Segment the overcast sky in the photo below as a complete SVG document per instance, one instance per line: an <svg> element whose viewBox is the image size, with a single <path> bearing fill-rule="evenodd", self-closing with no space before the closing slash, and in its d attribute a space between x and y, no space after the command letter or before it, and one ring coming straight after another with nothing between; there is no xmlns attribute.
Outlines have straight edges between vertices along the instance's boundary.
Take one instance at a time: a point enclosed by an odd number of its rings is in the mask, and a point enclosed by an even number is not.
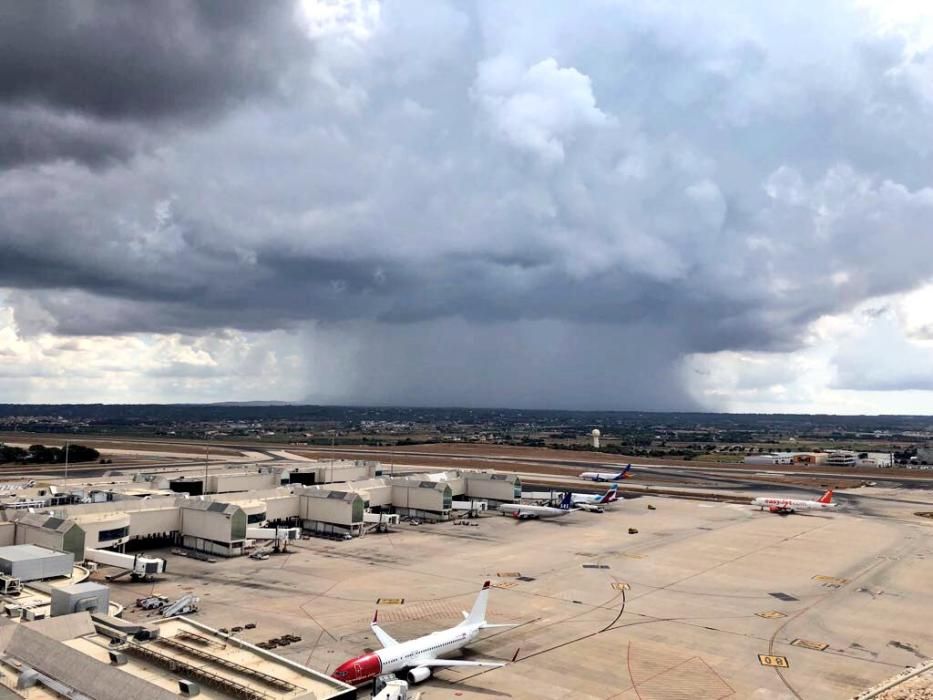
<svg viewBox="0 0 933 700"><path fill-rule="evenodd" d="M903 2L628 2L619 0L325 1L112 2L31 0L0 7L0 402L169 402L255 400L570 408L697 409L774 412L933 413L933 14Z"/></svg>

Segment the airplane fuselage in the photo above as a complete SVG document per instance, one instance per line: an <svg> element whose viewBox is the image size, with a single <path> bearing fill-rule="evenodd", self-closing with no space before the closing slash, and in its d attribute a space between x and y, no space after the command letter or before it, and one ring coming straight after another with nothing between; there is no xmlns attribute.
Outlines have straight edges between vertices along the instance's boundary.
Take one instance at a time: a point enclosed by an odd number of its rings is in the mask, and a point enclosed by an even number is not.
<svg viewBox="0 0 933 700"><path fill-rule="evenodd" d="M475 639L479 631L479 627L475 625L462 625L431 633L425 636L380 649L346 662L333 673L335 677L345 682L357 685L366 683L383 674L393 673L406 669L417 669L421 662L439 658L452 653L464 647ZM425 677L430 674L430 670L426 669Z"/></svg>
<svg viewBox="0 0 933 700"><path fill-rule="evenodd" d="M568 514L571 510L546 506L526 504L501 504L498 509L502 514L507 515L521 519L558 517Z"/></svg>
<svg viewBox="0 0 933 700"><path fill-rule="evenodd" d="M627 465L625 469L619 472L584 472L579 474L579 478L596 482L609 482L620 481L630 476L631 465Z"/></svg>
<svg viewBox="0 0 933 700"><path fill-rule="evenodd" d="M603 505L617 501L617 495L612 489L609 493L595 494L571 493L571 502L573 505L592 504L599 504Z"/></svg>
<svg viewBox="0 0 933 700"><path fill-rule="evenodd" d="M812 510L830 510L835 508L836 504L810 500L780 498L764 497L753 498L752 504L763 510L767 509L771 512L783 514L789 514L797 511Z"/></svg>

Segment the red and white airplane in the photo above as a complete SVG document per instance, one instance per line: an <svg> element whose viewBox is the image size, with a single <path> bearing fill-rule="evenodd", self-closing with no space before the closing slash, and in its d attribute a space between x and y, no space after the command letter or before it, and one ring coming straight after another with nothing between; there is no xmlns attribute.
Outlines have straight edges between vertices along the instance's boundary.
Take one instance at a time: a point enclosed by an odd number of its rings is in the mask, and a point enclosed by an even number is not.
<svg viewBox="0 0 933 700"><path fill-rule="evenodd" d="M758 506L763 511L766 507L770 512L785 515L793 513L800 510L818 510L831 509L835 508L837 504L833 502L833 489L826 491L817 501L784 498L758 497L752 500L752 505Z"/></svg>
<svg viewBox="0 0 933 700"><path fill-rule="evenodd" d="M339 666L332 674L337 679L350 684L359 685L369 682L381 675L407 670L407 679L411 684L426 680L435 668L484 666L491 667L505 666L504 662L486 661L476 661L439 658L459 650L474 640L482 629L515 626L510 624L488 624L485 619L490 583L486 580L470 612L463 612L464 620L456 626L405 642L398 642L377 624L377 610L370 627L384 648L350 659Z"/></svg>

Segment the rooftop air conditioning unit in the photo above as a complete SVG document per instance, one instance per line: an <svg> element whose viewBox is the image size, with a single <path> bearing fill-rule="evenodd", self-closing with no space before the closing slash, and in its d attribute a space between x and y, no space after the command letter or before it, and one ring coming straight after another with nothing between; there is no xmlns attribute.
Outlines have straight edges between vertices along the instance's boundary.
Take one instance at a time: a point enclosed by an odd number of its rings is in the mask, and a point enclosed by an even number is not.
<svg viewBox="0 0 933 700"><path fill-rule="evenodd" d="M200 694L200 686L195 682L184 679L178 679L179 687L181 695L188 697L193 697Z"/></svg>

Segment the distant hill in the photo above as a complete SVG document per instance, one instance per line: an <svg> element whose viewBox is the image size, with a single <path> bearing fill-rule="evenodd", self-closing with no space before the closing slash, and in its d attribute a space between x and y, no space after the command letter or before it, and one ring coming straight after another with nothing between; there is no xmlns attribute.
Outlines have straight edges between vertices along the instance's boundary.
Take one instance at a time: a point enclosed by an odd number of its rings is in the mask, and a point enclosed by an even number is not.
<svg viewBox="0 0 933 700"><path fill-rule="evenodd" d="M176 423L232 420L326 422L348 424L370 421L425 423L441 426L456 424L484 425L504 432L514 427L521 431L560 428L590 430L594 426L609 430L657 432L665 430L718 430L740 433L744 431L767 431L792 435L819 434L829 437L837 434L885 431L890 434L933 432L933 416L847 416L791 414L736 414L620 411L583 411L486 408L320 405L277 401L250 401L206 404L136 404L116 405L94 404L0 404L0 430L25 429L40 432L54 431L69 423L98 428L114 428L166 426Z"/></svg>
<svg viewBox="0 0 933 700"><path fill-rule="evenodd" d="M209 406L232 407L249 407L272 406L290 406L301 405L300 402L274 401L228 401L226 402L216 402L204 404L186 404L190 406Z"/></svg>

